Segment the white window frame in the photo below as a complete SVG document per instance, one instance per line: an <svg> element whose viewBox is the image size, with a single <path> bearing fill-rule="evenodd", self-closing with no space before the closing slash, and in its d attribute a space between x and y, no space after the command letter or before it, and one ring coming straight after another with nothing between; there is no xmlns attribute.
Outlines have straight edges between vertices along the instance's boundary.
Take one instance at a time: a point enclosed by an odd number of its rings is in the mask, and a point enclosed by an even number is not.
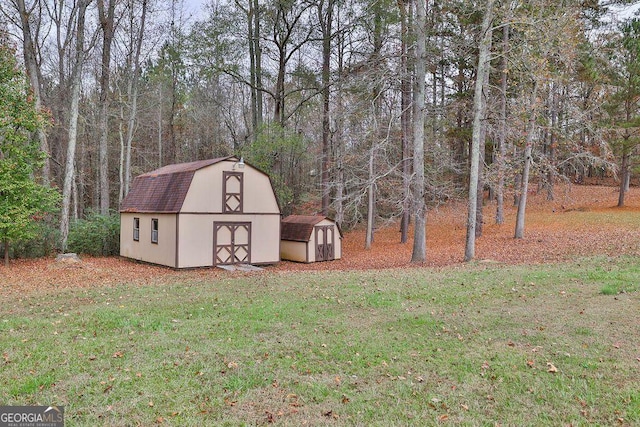
<svg viewBox="0 0 640 427"><path fill-rule="evenodd" d="M136 217L134 217L133 220L133 240L135 241L139 241L140 237L140 218Z"/></svg>
<svg viewBox="0 0 640 427"><path fill-rule="evenodd" d="M151 243L155 243L156 244L158 243L159 229L159 222L157 218L152 218L151 221Z"/></svg>

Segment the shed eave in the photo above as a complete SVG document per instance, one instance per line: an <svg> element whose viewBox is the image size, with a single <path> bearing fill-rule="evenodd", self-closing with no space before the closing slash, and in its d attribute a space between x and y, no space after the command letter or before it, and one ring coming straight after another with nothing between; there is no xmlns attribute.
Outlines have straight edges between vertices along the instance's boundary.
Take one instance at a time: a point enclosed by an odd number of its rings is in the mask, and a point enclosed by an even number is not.
<svg viewBox="0 0 640 427"><path fill-rule="evenodd" d="M177 214L181 212L177 211L171 211L149 210L127 209L123 210L120 210L119 213L122 214L130 213L147 214Z"/></svg>

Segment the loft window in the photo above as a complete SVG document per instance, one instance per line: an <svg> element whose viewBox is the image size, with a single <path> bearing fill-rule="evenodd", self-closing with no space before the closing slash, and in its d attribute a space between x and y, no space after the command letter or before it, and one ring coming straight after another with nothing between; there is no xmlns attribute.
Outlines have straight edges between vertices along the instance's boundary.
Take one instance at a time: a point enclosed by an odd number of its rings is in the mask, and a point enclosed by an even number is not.
<svg viewBox="0 0 640 427"><path fill-rule="evenodd" d="M139 218L133 218L133 240L135 241L139 241L140 234L140 230L139 225L140 227L140 222Z"/></svg>
<svg viewBox="0 0 640 427"><path fill-rule="evenodd" d="M243 213L243 172L223 172L223 213Z"/></svg>
<svg viewBox="0 0 640 427"><path fill-rule="evenodd" d="M151 222L151 242L154 243L158 243L158 219L152 219Z"/></svg>

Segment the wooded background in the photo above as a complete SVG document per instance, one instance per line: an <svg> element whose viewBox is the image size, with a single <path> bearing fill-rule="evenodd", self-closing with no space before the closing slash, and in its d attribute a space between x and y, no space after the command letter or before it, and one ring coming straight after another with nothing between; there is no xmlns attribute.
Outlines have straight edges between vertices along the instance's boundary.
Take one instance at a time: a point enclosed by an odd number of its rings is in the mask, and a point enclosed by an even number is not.
<svg viewBox="0 0 640 427"><path fill-rule="evenodd" d="M473 258L473 237L481 234L483 221L504 222L503 203L520 203L515 237L522 237L529 181L553 199L557 182L582 182L588 178L613 178L620 186L620 206L634 173L640 125L640 22L629 11L636 1L556 0L431 0L210 0L202 12L189 16L185 3L175 0L0 0L0 40L13 46L28 77L35 104L51 116L50 125L32 134L48 157L35 179L61 190L60 234L64 249L70 223L95 213L107 215L116 210L135 176L164 165L236 154L271 175L283 212L324 213L346 228L367 223L366 247L373 243L376 224L399 220L402 241L407 241L409 221L415 222L414 260L424 260L424 211L430 207L458 197L469 197L468 259ZM495 201L495 212L487 215L483 202L487 196Z"/></svg>

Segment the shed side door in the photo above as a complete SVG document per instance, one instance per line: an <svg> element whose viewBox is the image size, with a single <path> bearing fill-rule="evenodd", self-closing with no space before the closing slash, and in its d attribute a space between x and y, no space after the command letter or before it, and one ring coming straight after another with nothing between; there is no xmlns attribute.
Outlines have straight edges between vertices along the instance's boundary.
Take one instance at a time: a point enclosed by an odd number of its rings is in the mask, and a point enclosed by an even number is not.
<svg viewBox="0 0 640 427"><path fill-rule="evenodd" d="M316 254L316 261L326 261L335 259L334 242L334 225L327 225L325 226L316 226L314 227Z"/></svg>
<svg viewBox="0 0 640 427"><path fill-rule="evenodd" d="M214 247L213 261L213 265L248 264L251 262L250 256L251 252L250 244L251 240L251 222L214 222L213 249Z"/></svg>

